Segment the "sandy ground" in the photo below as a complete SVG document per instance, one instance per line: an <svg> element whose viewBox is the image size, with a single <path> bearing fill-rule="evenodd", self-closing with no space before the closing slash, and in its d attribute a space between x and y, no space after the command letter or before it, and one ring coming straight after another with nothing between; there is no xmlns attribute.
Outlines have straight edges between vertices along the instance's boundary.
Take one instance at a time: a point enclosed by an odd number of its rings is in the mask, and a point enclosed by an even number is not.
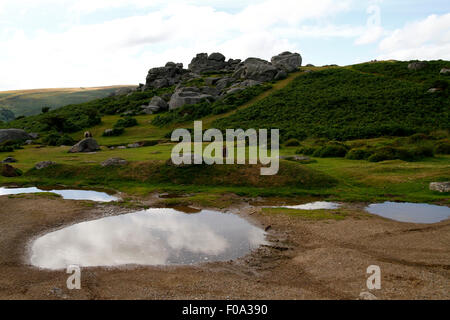
<svg viewBox="0 0 450 320"><path fill-rule="evenodd" d="M352 205L353 214L341 221L310 221L282 215L272 216L263 215L258 208L245 204L230 209L264 228L270 226L269 233L270 246L264 247L248 256L232 262L213 263L190 267L160 267L82 268L82 289L69 291L66 287L67 274L63 271L46 271L30 266L28 260L28 247L31 241L42 234L82 221L123 213L128 210L109 205L94 205L83 202L54 199L31 195L21 198L0 197L0 299L358 299L361 292L368 291L366 285L368 265L377 265L381 267L382 289L370 292L380 299L450 299L450 221L429 225L399 223L364 214L362 205Z"/></svg>

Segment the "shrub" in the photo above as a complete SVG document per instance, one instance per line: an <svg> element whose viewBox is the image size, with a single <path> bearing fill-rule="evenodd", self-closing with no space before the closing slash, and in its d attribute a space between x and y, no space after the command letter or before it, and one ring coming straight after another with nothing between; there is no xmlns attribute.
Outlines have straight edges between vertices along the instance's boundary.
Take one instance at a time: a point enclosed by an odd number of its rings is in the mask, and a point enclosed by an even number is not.
<svg viewBox="0 0 450 320"><path fill-rule="evenodd" d="M378 149L367 159L371 162L379 162L388 160L392 160L396 159L396 149L391 147L383 147Z"/></svg>
<svg viewBox="0 0 450 320"><path fill-rule="evenodd" d="M138 123L136 119L131 117L125 117L127 118L119 119L114 126L116 128L127 128L132 127L137 125Z"/></svg>
<svg viewBox="0 0 450 320"><path fill-rule="evenodd" d="M372 152L365 148L354 148L356 149L352 149L347 153L346 158L352 160L367 160L372 154Z"/></svg>
<svg viewBox="0 0 450 320"><path fill-rule="evenodd" d="M314 157L328 158L329 157L345 157L348 151L348 147L342 143L338 142L329 142L324 146L316 150L313 154Z"/></svg>
<svg viewBox="0 0 450 320"><path fill-rule="evenodd" d="M446 155L450 154L450 140L442 140L444 141L439 141L436 145L434 151L437 154L442 154Z"/></svg>
<svg viewBox="0 0 450 320"><path fill-rule="evenodd" d="M55 132L53 132L43 138L43 142L48 145L51 146L71 145L72 145L76 144L73 138L66 134L61 135Z"/></svg>
<svg viewBox="0 0 450 320"><path fill-rule="evenodd" d="M293 147L300 146L300 142L296 139L289 139L285 144L286 147Z"/></svg>
<svg viewBox="0 0 450 320"><path fill-rule="evenodd" d="M297 154L308 155L310 156L314 154L317 149L318 148L312 147L302 147L295 152Z"/></svg>
<svg viewBox="0 0 450 320"><path fill-rule="evenodd" d="M413 144L418 142L427 141L425 140L430 140L430 137L427 135L422 133L418 133L413 135L408 138L408 142Z"/></svg>

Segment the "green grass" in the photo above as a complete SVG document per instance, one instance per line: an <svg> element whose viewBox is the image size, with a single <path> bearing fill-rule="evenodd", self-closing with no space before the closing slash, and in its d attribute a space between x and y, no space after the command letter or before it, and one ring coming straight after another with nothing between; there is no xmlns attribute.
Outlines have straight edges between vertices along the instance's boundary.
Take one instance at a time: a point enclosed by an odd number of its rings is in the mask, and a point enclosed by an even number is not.
<svg viewBox="0 0 450 320"><path fill-rule="evenodd" d="M288 85L248 108L239 111L228 117L215 121L212 125L220 129L233 128L279 128L284 142L292 138L302 140L308 137L324 137L330 139L343 140L378 137L386 135L398 136L409 135L419 132L427 133L439 129L450 129L450 100L448 96L448 89L438 94L427 94L429 79L424 83L402 78L396 78L361 72L351 68L330 68L299 76ZM441 76L431 68L428 78L438 80ZM442 62L442 66L450 62ZM402 63L401 67L408 68Z"/></svg>

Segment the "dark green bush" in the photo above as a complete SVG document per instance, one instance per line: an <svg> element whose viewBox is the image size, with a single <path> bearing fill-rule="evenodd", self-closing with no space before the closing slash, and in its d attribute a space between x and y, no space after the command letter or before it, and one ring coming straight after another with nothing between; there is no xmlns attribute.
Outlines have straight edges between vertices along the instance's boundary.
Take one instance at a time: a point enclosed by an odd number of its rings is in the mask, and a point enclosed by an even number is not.
<svg viewBox="0 0 450 320"><path fill-rule="evenodd" d="M126 128L133 127L138 125L138 123L136 119L131 117L126 117L122 119L119 119L114 126L116 128Z"/></svg>
<svg viewBox="0 0 450 320"><path fill-rule="evenodd" d="M352 160L367 160L372 154L372 152L365 148L354 148L356 149L352 149L347 153L346 158Z"/></svg>
<svg viewBox="0 0 450 320"><path fill-rule="evenodd" d="M444 141L440 141L436 144L434 152L437 154L442 154L446 155L450 154L450 140L442 140Z"/></svg>
<svg viewBox="0 0 450 320"><path fill-rule="evenodd" d="M304 155L308 155L310 156L314 154L318 148L312 147L301 147L294 153Z"/></svg>
<svg viewBox="0 0 450 320"><path fill-rule="evenodd" d="M43 142L48 145L51 146L71 145L72 145L76 144L73 138L66 134L61 135L61 134L54 132L52 132L43 138Z"/></svg>
<svg viewBox="0 0 450 320"><path fill-rule="evenodd" d="M293 147L300 146L300 141L299 141L296 139L289 139L285 144L286 147Z"/></svg>
<svg viewBox="0 0 450 320"><path fill-rule="evenodd" d="M313 154L314 157L326 158L333 157L345 157L348 151L348 150L345 146L337 144L327 144L327 145L323 147L316 150Z"/></svg>

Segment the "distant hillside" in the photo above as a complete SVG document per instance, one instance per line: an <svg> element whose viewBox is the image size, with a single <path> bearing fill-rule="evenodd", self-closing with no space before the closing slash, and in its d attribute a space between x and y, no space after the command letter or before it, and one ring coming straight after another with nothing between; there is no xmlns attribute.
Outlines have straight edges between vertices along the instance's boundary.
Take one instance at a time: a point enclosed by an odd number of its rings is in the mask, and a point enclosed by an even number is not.
<svg viewBox="0 0 450 320"><path fill-rule="evenodd" d="M290 85L261 101L226 118L218 120L212 125L221 129L230 128L280 128L284 140L291 138L301 139L313 136L341 140L377 137L385 135L402 136L421 132L425 133L441 129L450 129L450 104L448 83L450 79L449 75L440 75L440 69L450 66L449 61L431 61L424 70L414 71L408 69L408 62L388 62L370 63L342 68L334 68L318 69L312 72L298 76ZM434 93L428 91L432 88L437 88Z"/></svg>
<svg viewBox="0 0 450 320"><path fill-rule="evenodd" d="M21 116L27 116L39 114L43 107L49 107L52 109L56 109L65 105L82 103L96 99L103 98L108 96L119 88L126 87L133 88L133 86L109 86L107 87L79 88L47 89L24 90L10 91L6 91L0 92L0 107L5 108L12 111L16 117Z"/></svg>

